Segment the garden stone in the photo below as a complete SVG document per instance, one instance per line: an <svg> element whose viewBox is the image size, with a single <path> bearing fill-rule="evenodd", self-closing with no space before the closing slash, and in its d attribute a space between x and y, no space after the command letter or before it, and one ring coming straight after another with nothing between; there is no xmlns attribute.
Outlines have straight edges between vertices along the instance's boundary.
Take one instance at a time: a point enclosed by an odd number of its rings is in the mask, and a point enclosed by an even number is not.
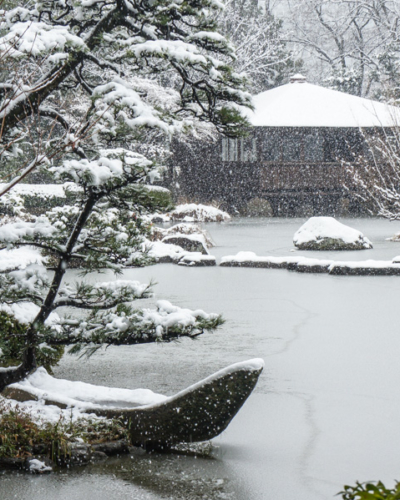
<svg viewBox="0 0 400 500"><path fill-rule="evenodd" d="M311 217L294 235L293 243L298 249L303 250L358 250L371 249L373 244L359 231L343 224L331 217Z"/></svg>
<svg viewBox="0 0 400 500"><path fill-rule="evenodd" d="M163 244L164 243L177 245L185 250L191 252L199 252L205 255L209 254L202 241L199 240L195 235L191 236L192 235L185 235L187 236L182 235L174 234L176 235L167 236L162 239Z"/></svg>

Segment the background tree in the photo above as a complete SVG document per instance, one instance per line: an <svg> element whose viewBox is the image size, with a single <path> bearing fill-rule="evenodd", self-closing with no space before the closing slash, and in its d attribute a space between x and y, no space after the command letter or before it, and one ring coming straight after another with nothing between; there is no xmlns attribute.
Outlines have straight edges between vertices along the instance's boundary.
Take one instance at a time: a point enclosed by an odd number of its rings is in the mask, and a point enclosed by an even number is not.
<svg viewBox="0 0 400 500"><path fill-rule="evenodd" d="M11 182L8 188L38 167L57 182L68 182L75 185L77 195L75 204L51 210L44 215L28 221L19 220L0 226L0 244L8 248L35 247L49 256L54 264L54 272L49 275L43 261L22 268L7 269L0 273L0 292L2 309L15 316L15 304L22 303L28 316L22 365L0 370L0 388L23 377L36 366L35 352L38 345L74 345L73 350L90 353L104 343L116 345L170 340L182 336L196 336L206 329L213 329L221 323L221 317L198 311L182 310L166 302L159 303L157 311L135 310L130 303L135 299L148 296L150 287L134 282L118 280L90 285L87 281L65 282L65 274L72 259L80 261L85 272L109 270L119 274L125 266L142 265L148 261L144 246L144 238L149 228L142 216L150 202L149 186L160 175L155 162L159 148L155 147L149 158L134 149L141 143L194 127L197 122L210 122L220 131L232 136L239 134L245 122L237 107L250 104L250 97L244 90L245 79L233 71L224 59L234 56L231 46L216 30L215 15L221 5L215 0L191 0L181 3L164 0L43 0L4 12L1 26L0 55L14 70L3 75L0 111L4 157L17 147L22 158L34 156ZM26 137L25 130L35 123L43 130L53 129L51 135ZM157 77L168 73L175 75L169 88L160 87ZM81 310L81 314L60 314L60 307ZM42 143L40 156L32 155L36 139ZM20 67L29 69L30 73L20 76Z"/></svg>
<svg viewBox="0 0 400 500"><path fill-rule="evenodd" d="M260 8L254 0L229 0L224 9L219 15L218 20L222 31L235 47L236 59L232 64L236 71L246 73L250 80L250 90L255 94L280 85L287 82L290 75L301 70L302 61L287 47L286 36L282 28L282 21L274 16L268 8Z"/></svg>
<svg viewBox="0 0 400 500"><path fill-rule="evenodd" d="M390 220L400 220L400 130L396 127L387 132L383 129L375 133L375 135L365 135L364 139L366 143L363 154L355 158L353 162L347 166L347 170L350 175L351 183L357 187L357 195L371 212Z"/></svg>
<svg viewBox="0 0 400 500"><path fill-rule="evenodd" d="M379 98L396 97L399 84L399 70L398 51L400 8L399 3L393 0L383 0L378 2L374 0L290 0L290 30L294 34L290 37L295 46L303 46L303 57L310 74L315 82L327 84L333 88L358 95Z"/></svg>

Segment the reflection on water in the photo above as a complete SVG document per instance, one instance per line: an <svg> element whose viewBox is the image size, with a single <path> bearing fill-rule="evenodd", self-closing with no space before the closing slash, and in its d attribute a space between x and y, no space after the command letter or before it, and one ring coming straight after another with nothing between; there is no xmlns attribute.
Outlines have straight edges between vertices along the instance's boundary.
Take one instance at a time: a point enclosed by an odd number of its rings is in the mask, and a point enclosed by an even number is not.
<svg viewBox="0 0 400 500"><path fill-rule="evenodd" d="M217 446L211 459L179 455L151 455L128 457L43 477L8 474L0 476L0 500L44 500L178 499L290 500L329 500L345 485L359 480L382 479L390 485L394 478L400 479L400 366L398 359L400 336L398 317L399 277L348 277L294 273L283 270L226 268L187 268L167 264L125 271L125 278L148 282L152 279L157 282L155 298L142 301L140 305L151 306L158 299L166 299L180 306L222 313L227 321L217 333L203 335L196 341L185 340L174 344L108 348L84 362L65 356L55 373L58 377L132 389L144 387L169 396L229 364L255 357L265 358L266 366L254 393L221 437L214 440ZM298 219L244 219L221 225L206 224L217 246L211 251L217 258L244 250L253 251L259 255L291 255L293 234L305 220ZM361 231L374 243L374 249L354 252L297 252L302 255L341 260L391 259L400 253L400 244L384 240L400 230L398 226L381 220L353 220L343 221Z"/></svg>
<svg viewBox="0 0 400 500"><path fill-rule="evenodd" d="M7 500L12 498L38 500L64 500L85 499L108 500L116 498L123 500L128 499L148 500L159 499L194 500L198 499L223 500L236 498L234 491L223 462L210 456L206 458L174 453L175 454L135 454L118 458L110 458L105 462L72 469L67 472L61 471L52 475L40 477L9 473L0 476L0 491L2 500Z"/></svg>

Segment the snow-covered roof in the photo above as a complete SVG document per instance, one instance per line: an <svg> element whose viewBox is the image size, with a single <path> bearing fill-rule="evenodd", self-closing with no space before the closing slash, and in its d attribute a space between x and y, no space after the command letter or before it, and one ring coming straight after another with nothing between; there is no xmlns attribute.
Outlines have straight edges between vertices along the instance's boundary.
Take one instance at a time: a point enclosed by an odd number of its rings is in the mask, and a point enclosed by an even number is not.
<svg viewBox="0 0 400 500"><path fill-rule="evenodd" d="M291 83L263 92L253 97L254 111L247 113L251 124L255 126L290 127L390 127L400 124L400 108L315 85L309 83L300 75L296 75L291 79Z"/></svg>

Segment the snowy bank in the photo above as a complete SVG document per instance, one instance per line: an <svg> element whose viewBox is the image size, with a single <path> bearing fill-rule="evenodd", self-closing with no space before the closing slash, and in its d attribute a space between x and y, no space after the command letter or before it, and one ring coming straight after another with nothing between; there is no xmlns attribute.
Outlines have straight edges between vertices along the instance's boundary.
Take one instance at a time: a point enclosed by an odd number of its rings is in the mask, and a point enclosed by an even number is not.
<svg viewBox="0 0 400 500"><path fill-rule="evenodd" d="M311 273L326 273L334 275L381 276L400 276L400 259L395 258L391 261L365 260L366 261L337 261L326 259L319 259L303 257L292 257L258 256L252 252L240 252L236 255L222 257L220 266L225 267L245 267L275 269L286 269L291 271Z"/></svg>
<svg viewBox="0 0 400 500"><path fill-rule="evenodd" d="M343 224L339 222L332 217L311 217L294 235L293 243L298 248L302 250L354 250L371 249L373 244L359 231Z"/></svg>

